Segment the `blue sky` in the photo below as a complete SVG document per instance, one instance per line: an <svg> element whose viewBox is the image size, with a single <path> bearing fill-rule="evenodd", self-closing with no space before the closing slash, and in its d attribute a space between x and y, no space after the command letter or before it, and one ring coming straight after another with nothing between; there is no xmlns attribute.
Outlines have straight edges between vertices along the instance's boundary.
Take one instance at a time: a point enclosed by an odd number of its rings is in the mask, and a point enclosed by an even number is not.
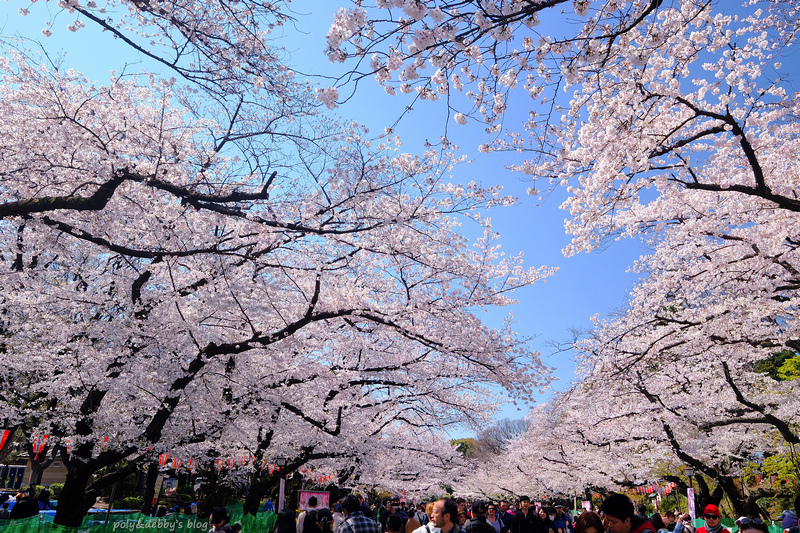
<svg viewBox="0 0 800 533"><path fill-rule="evenodd" d="M488 139L481 124L456 125L451 116L448 124L444 102L415 102L414 110L403 118L395 129L404 141L403 149L413 152L421 151L426 138L434 142L442 135L446 123L449 137L472 159L472 163L461 165L454 171L454 180L465 183L473 180L486 186L502 184L505 193L519 197L518 205L493 210L489 213L507 254L523 253L528 267L555 266L560 270L546 281L516 292L519 305L488 314L486 322L500 327L505 316L511 311L516 321L516 331L526 337L533 337L532 346L541 353L544 363L555 368L554 390L562 389L571 383L575 367L572 353L558 351L550 345L572 339L571 329L589 329L592 315L603 316L624 305L637 276L627 270L639 256L648 253L646 246L629 239L615 242L604 250L565 258L560 251L570 242L564 230L565 211L558 208L567 194L560 188L538 205L537 198L525 194L530 184L521 180L522 175L505 169L504 165L521 162L523 156L506 153L480 154L477 147ZM304 32L303 38L288 38L285 46L299 70L309 74L335 76L349 65L330 64L324 54L326 33L340 2L329 2L327 12L316 5L313 15L303 15L302 2L293 2L292 7L298 12L296 28ZM393 123L411 101L410 95L389 96L370 78L361 82L354 96L336 110L340 115L367 124L375 134ZM508 405L498 413L498 418L522 418L528 409ZM510 114L505 121L506 128L521 130L520 123L527 118L527 106L517 116ZM525 106L531 102L517 94L518 101ZM548 400L549 393L534 399L539 402Z"/></svg>
<svg viewBox="0 0 800 533"><path fill-rule="evenodd" d="M589 318L595 314L605 315L624 304L636 277L626 271L636 258L647 251L641 244L630 240L617 242L603 251L566 258L560 253L569 240L564 231L563 223L566 213L558 208L565 195L560 189L540 205L525 193L529 184L520 180L521 176L503 169L517 154L479 154L476 146L487 140L481 125L458 126L451 118L448 127L450 136L474 162L456 168L454 180L465 183L473 180L486 186L502 184L506 193L521 198L515 207L492 210L493 228L502 235L503 250L510 255L523 251L527 266L536 267L543 265L559 267L559 271L545 283L536 284L516 293L519 305L486 315L487 324L499 326L509 311L514 313L517 331L523 336L533 337L532 346L542 353L544 363L555 368L555 389L564 388L572 380L574 365L571 353L556 353L549 343L570 340L572 328L585 329L590 326ZM31 15L23 18L17 11L21 4L5 2L0 7L0 34L7 36L18 33L40 41L49 47L67 44L70 50L66 63L102 83L107 79L110 67L121 71L120 54L131 55L129 50L108 45L109 39L103 39L104 47L98 47L90 26L73 34L66 28L75 18L46 1L30 5ZM341 72L345 66L329 64L324 54L325 36L339 2L296 2L290 4L297 14L296 29L302 32L299 36L287 29L283 43L289 53L289 61L300 72L316 75L334 75ZM340 115L368 125L376 134L395 121L410 100L405 96L388 97L372 79L362 81L355 96L337 110ZM443 102L420 102L401 122L396 131L404 140L404 149L410 152L420 152L426 139L436 140L442 135L447 119ZM43 10L57 14L50 39L41 35ZM522 418L528 410L509 405L497 413L499 418ZM506 126L514 130L525 117L515 118L512 113L506 120ZM304 14L304 5L313 7L313 14ZM546 395L536 401L546 400Z"/></svg>

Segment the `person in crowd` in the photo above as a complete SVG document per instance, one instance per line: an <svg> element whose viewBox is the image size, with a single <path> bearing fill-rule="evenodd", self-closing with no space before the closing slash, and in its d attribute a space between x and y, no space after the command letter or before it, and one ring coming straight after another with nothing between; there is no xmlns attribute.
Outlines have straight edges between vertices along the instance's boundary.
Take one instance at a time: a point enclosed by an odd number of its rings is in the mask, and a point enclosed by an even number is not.
<svg viewBox="0 0 800 533"><path fill-rule="evenodd" d="M674 533L695 533L695 529L690 515L689 513L683 513L676 522L674 530Z"/></svg>
<svg viewBox="0 0 800 533"><path fill-rule="evenodd" d="M456 503L451 499L441 499L434 503L433 509L430 515L431 521L435 527L439 529L441 533L464 533L457 524L457 520L458 508Z"/></svg>
<svg viewBox="0 0 800 533"><path fill-rule="evenodd" d="M213 510L210 516L209 521L211 528L209 533L232 533L233 530L230 524L230 519L225 508L220 507Z"/></svg>
<svg viewBox="0 0 800 533"><path fill-rule="evenodd" d="M301 512L297 518L296 529L296 533L320 533L316 520L316 514L318 503L318 499L314 496L310 496L308 500L308 505L307 509ZM312 519L306 527L305 518L311 515L313 513Z"/></svg>
<svg viewBox="0 0 800 533"><path fill-rule="evenodd" d="M374 520L379 521L381 516L386 512L385 506L382 500L378 499L379 500L374 501L370 508L372 514L371 518L376 519ZM365 512L365 516L369 516Z"/></svg>
<svg viewBox="0 0 800 533"><path fill-rule="evenodd" d="M39 504L31 498L28 492L22 492L16 495L16 502L10 511L10 519L19 519L37 516L39 512Z"/></svg>
<svg viewBox="0 0 800 533"><path fill-rule="evenodd" d="M340 500L334 504L333 509L333 519L332 530L335 532L344 520L344 515L343 517L342 511L341 500Z"/></svg>
<svg viewBox="0 0 800 533"><path fill-rule="evenodd" d="M637 505L637 517L641 520L645 521L649 519L647 515L647 506L643 503L641 503Z"/></svg>
<svg viewBox="0 0 800 533"><path fill-rule="evenodd" d="M427 514L429 519L427 524L423 525L419 527L410 533L439 533L439 528L433 525L433 521L430 518L432 512L433 514L433 506L435 502L429 502L425 507L425 514Z"/></svg>
<svg viewBox="0 0 800 533"><path fill-rule="evenodd" d="M635 515L633 503L625 494L613 493L606 497L601 507L609 529L613 533L655 533L653 526L649 520L643 520Z"/></svg>
<svg viewBox="0 0 800 533"><path fill-rule="evenodd" d="M597 513L590 511L586 511L579 516L575 521L574 528L574 533L604 533L605 529L601 518Z"/></svg>
<svg viewBox="0 0 800 533"><path fill-rule="evenodd" d="M321 533L333 533L332 527L333 521L333 513L327 508L319 508L316 513L316 518L317 524L320 529Z"/></svg>
<svg viewBox="0 0 800 533"><path fill-rule="evenodd" d="M430 519L433 512L433 508L436 502L429 502L425 508L425 513L429 516L429 521L412 532L413 533L440 533L439 528L435 527Z"/></svg>
<svg viewBox="0 0 800 533"><path fill-rule="evenodd" d="M482 500L475 500L471 506L472 518L468 519L463 528L466 533L496 533L494 527L487 522L488 504Z"/></svg>
<svg viewBox="0 0 800 533"><path fill-rule="evenodd" d="M718 507L712 504L708 504L705 508L703 513L703 517L705 521L705 525L698 528L696 533L730 533L730 531L722 526L720 513Z"/></svg>
<svg viewBox="0 0 800 533"><path fill-rule="evenodd" d="M40 510L46 510L50 509L50 495L49 486L45 485L39 493L37 498L39 505Z"/></svg>
<svg viewBox="0 0 800 533"><path fill-rule="evenodd" d="M358 498L361 506L361 511L366 517L374 520L377 512L381 507L375 503L375 513L373 510L368 504L368 503L360 493L353 494Z"/></svg>
<svg viewBox="0 0 800 533"><path fill-rule="evenodd" d="M275 510L274 503L272 499L273 498L267 498L265 502L263 507L263 511L268 512L274 512Z"/></svg>
<svg viewBox="0 0 800 533"><path fill-rule="evenodd" d="M386 503L386 512L381 514L380 519L381 533L386 533L386 521L388 517L397 514L401 519L403 523L403 531L404 531L409 518L405 511L402 508L399 495L394 494Z"/></svg>
<svg viewBox="0 0 800 533"><path fill-rule="evenodd" d="M659 513L655 513L651 515L650 520L657 533L669 533L664 522L664 521Z"/></svg>
<svg viewBox="0 0 800 533"><path fill-rule="evenodd" d="M510 531L513 519L513 514L509 512L509 502L505 500L500 500L498 510L498 515L499 517L507 527Z"/></svg>
<svg viewBox="0 0 800 533"><path fill-rule="evenodd" d="M759 518L742 517L736 520L736 524L739 529L739 533L769 533L768 525Z"/></svg>
<svg viewBox="0 0 800 533"><path fill-rule="evenodd" d="M536 518L534 522L534 533L556 533L556 528L555 523L551 519L547 507L540 507L536 514Z"/></svg>
<svg viewBox="0 0 800 533"><path fill-rule="evenodd" d="M278 512L275 529L275 533L296 533L295 511L291 509L284 509Z"/></svg>
<svg viewBox="0 0 800 533"><path fill-rule="evenodd" d="M779 517L781 520L781 526L786 533L792 528L798 526L798 518L794 511L790 510L784 510Z"/></svg>
<svg viewBox="0 0 800 533"><path fill-rule="evenodd" d="M527 496L520 496L519 501L518 509L514 516L514 519L511 528L511 533L535 533L535 528L534 524L536 519L535 514L531 508L530 510L530 498Z"/></svg>
<svg viewBox="0 0 800 533"><path fill-rule="evenodd" d="M341 500L342 512L345 519L335 533L379 533L379 529L377 523L373 520L365 516L361 508L361 503L358 497L350 493Z"/></svg>
<svg viewBox="0 0 800 533"><path fill-rule="evenodd" d="M231 526L231 529L232 533L240 533L242 530L242 526L241 522L237 522Z"/></svg>
<svg viewBox="0 0 800 533"><path fill-rule="evenodd" d="M0 509L0 520L5 520L10 519L9 503L6 501L2 503L2 507Z"/></svg>
<svg viewBox="0 0 800 533"><path fill-rule="evenodd" d="M673 510L669 510L665 512L663 519L666 528L668 532L672 533L674 531L676 523L676 514Z"/></svg>
<svg viewBox="0 0 800 533"><path fill-rule="evenodd" d="M455 500L458 509L458 513L463 513L467 514L468 519L469 517L469 512L467 508L467 504L466 500L462 497L460 497Z"/></svg>
<svg viewBox="0 0 800 533"><path fill-rule="evenodd" d="M417 505L417 509L413 517L422 525L426 525L429 521L429 515L426 513L424 504L420 503Z"/></svg>
<svg viewBox="0 0 800 533"><path fill-rule="evenodd" d="M487 523L495 529L496 533L507 533L508 528L505 524L498 513L497 505L493 503L489 503L487 507L487 517L486 515Z"/></svg>
<svg viewBox="0 0 800 533"><path fill-rule="evenodd" d="M412 533L422 525L416 518L414 514L408 514L408 513L405 507L404 508L401 501L401 510L405 513L408 518L405 522L403 531L406 533Z"/></svg>
<svg viewBox="0 0 800 533"><path fill-rule="evenodd" d="M403 529L403 522L399 515L397 513L387 516L386 525L387 533L402 533Z"/></svg>
<svg viewBox="0 0 800 533"><path fill-rule="evenodd" d="M563 505L559 504L555 506L555 516L553 519L554 525L555 523L557 533L571 533L573 528L571 515L565 511Z"/></svg>

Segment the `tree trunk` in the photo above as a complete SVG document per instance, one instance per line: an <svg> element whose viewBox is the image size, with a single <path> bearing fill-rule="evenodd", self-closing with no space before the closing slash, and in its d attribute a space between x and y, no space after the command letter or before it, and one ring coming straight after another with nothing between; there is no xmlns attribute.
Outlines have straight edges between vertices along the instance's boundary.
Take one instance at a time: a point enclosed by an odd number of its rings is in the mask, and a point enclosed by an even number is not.
<svg viewBox="0 0 800 533"><path fill-rule="evenodd" d="M88 511L94 504L97 496L95 492L86 490L94 470L85 463L76 460L73 468L69 471L59 498L53 523L59 525L74 527L80 527Z"/></svg>
<svg viewBox="0 0 800 533"><path fill-rule="evenodd" d="M794 508L796 515L800 516L800 489L795 492L794 504Z"/></svg>
<svg viewBox="0 0 800 533"><path fill-rule="evenodd" d="M260 503L270 487L269 477L266 481L259 473L254 474L254 475L245 498L243 509L245 515L249 514L255 516L260 508Z"/></svg>
<svg viewBox="0 0 800 533"><path fill-rule="evenodd" d="M744 495L740 487L737 486L735 480L728 476L720 476L716 481L728 497L733 507L735 516L733 518L750 515L752 511L748 506ZM758 516L757 509L756 512L753 516Z"/></svg>
<svg viewBox="0 0 800 533"><path fill-rule="evenodd" d="M210 515L212 510L216 508L225 506L229 497L228 491L219 485L219 481L218 472L212 468L201 484L200 488L197 495L198 505L198 517L202 518Z"/></svg>
<svg viewBox="0 0 800 533"><path fill-rule="evenodd" d="M152 510L152 501L155 496L155 486L158 476L158 463L154 461L149 464L144 486L142 506L141 510L142 514L150 515Z"/></svg>

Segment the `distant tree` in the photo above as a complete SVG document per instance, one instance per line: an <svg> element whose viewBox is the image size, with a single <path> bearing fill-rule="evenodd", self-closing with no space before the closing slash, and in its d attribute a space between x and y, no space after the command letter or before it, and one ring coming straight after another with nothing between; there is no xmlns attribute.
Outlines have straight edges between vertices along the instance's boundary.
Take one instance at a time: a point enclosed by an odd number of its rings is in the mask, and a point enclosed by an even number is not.
<svg viewBox="0 0 800 533"><path fill-rule="evenodd" d="M480 442L473 438L466 438L462 439L457 439L450 441L455 447L457 452L467 459L477 459L480 455L482 450Z"/></svg>
<svg viewBox="0 0 800 533"><path fill-rule="evenodd" d="M494 423L479 433L477 438L480 448L483 453L493 454L497 455L506 452L508 444L516 439L524 433L528 427L528 421L524 419L519 419L513 420L505 418Z"/></svg>

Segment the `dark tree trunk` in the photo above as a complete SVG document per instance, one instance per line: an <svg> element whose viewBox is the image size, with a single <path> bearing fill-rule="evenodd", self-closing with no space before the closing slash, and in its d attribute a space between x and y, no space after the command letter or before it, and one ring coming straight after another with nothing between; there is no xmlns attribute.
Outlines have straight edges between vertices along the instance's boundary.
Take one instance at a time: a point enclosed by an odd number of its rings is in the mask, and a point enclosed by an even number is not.
<svg viewBox="0 0 800 533"><path fill-rule="evenodd" d="M702 514L702 510L705 505L712 503L709 488L701 474L697 474L693 476L696 485L698 493L696 493L694 501L695 501L695 507L693 515L698 517Z"/></svg>
<svg viewBox="0 0 800 533"><path fill-rule="evenodd" d="M741 489L736 483L734 479L728 476L720 476L716 481L728 497L733 507L735 517L751 515L751 510L747 504L746 498ZM757 509L755 514L752 516L758 516Z"/></svg>
<svg viewBox="0 0 800 533"><path fill-rule="evenodd" d="M794 507L796 515L800 516L800 490L797 490L795 493L794 503Z"/></svg>
<svg viewBox="0 0 800 533"><path fill-rule="evenodd" d="M158 463L154 461L149 464L145 480L141 512L146 515L151 514L152 508L152 501L155 496L155 486L158 476Z"/></svg>
<svg viewBox="0 0 800 533"><path fill-rule="evenodd" d="M212 510L218 507L222 507L226 505L230 495L228 490L220 486L219 481L218 472L214 469L212 469L204 479L197 494L198 506L198 517L202 518L210 515Z"/></svg>
<svg viewBox="0 0 800 533"><path fill-rule="evenodd" d="M94 468L85 463L76 461L72 468L68 473L56 509L56 514L53 520L54 524L72 527L80 527L88 511L95 504L97 493L87 490Z"/></svg>
<svg viewBox="0 0 800 533"><path fill-rule="evenodd" d="M47 454L49 450L47 446L42 452L37 454L32 445L28 444L26 447L26 451L30 454L31 470L30 479L30 485L35 486L40 485L44 470L50 466L53 463L56 453L53 453L54 457L47 458Z"/></svg>
<svg viewBox="0 0 800 533"><path fill-rule="evenodd" d="M719 479L714 479L718 484L712 493L709 488L703 476L696 474L694 478L700 491L700 496L695 498L695 516L700 517L705 506L711 504L718 506L725 494L723 487Z"/></svg>
<svg viewBox="0 0 800 533"><path fill-rule="evenodd" d="M255 516L260 508L260 503L272 485L271 481L272 475L264 479L265 476L255 473L249 487L248 492L245 498L243 509L245 515L249 514Z"/></svg>

